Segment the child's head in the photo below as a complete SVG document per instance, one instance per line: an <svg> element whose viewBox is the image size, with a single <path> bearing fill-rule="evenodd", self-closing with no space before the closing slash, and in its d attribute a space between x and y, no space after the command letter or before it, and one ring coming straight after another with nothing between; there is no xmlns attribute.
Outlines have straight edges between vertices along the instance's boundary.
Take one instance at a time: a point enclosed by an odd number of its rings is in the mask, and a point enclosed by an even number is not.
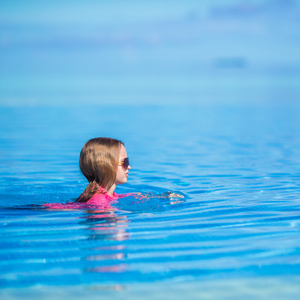
<svg viewBox="0 0 300 300"><path fill-rule="evenodd" d="M85 177L86 177L90 184L94 184L96 188L100 186L104 188L108 191L112 187L116 180L117 169L121 146L124 145L121 141L115 139L109 138L95 138L88 141L83 147L80 154L80 158L79 162L81 171Z"/></svg>

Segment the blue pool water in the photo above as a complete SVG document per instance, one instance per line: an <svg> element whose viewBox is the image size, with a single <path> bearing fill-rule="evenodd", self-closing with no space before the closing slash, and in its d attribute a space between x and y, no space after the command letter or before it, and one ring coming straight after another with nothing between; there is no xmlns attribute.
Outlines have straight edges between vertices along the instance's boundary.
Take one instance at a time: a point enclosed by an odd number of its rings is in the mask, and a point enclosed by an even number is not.
<svg viewBox="0 0 300 300"><path fill-rule="evenodd" d="M17 299L21 296L30 299L34 296L59 299L74 298L157 299L175 298L240 299L241 295L246 299L295 299L300 291L300 132L299 103L253 103L228 104L111 106L39 107L1 107L0 223L1 229L0 246L0 294L6 299ZM152 193L152 198L135 199L130 197L118 200L112 211L82 210L47 210L40 207L43 203L73 201L82 191L87 183L78 168L79 151L86 140L97 136L110 136L124 140L132 167L127 185L117 187L119 193L135 192ZM183 202L155 197L167 191L176 191L186 195Z"/></svg>

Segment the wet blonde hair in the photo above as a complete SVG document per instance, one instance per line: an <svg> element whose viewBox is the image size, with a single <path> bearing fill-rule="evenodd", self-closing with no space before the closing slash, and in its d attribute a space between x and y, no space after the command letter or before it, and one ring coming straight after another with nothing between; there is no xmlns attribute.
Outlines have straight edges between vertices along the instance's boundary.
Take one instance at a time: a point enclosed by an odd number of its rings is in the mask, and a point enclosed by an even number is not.
<svg viewBox="0 0 300 300"><path fill-rule="evenodd" d="M121 141L114 139L110 138L98 137L100 138L95 138L88 141L86 143L81 150L79 162L80 169L82 173L87 179L89 183L84 191L78 198L75 202L86 202L101 188L107 191L110 189L115 182L116 178L117 166L120 153L121 145L125 145Z"/></svg>

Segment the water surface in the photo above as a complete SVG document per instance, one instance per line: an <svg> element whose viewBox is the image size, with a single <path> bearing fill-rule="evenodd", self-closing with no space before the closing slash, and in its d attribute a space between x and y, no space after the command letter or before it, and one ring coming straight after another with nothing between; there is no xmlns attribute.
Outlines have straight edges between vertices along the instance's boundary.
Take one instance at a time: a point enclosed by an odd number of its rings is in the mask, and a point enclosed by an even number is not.
<svg viewBox="0 0 300 300"><path fill-rule="evenodd" d="M225 298L256 297L263 299L295 298L299 291L300 166L300 135L299 106L295 103L271 105L267 102L259 104L197 105L192 106L178 105L113 106L75 107L1 107L1 157L0 178L1 223L0 278L1 294L8 298L39 296L45 298L55 295L59 298L71 297L80 298L83 294L89 297L119 298L162 297L217 298L221 295ZM123 139L132 164L128 184L117 187L117 193L134 192L153 193L151 198L135 199L131 197L122 199L109 210L68 210L62 211L41 209L42 203L73 201L82 191L87 183L77 168L80 149L86 140L96 136L108 136ZM177 191L185 195L185 202L155 197L167 191Z"/></svg>

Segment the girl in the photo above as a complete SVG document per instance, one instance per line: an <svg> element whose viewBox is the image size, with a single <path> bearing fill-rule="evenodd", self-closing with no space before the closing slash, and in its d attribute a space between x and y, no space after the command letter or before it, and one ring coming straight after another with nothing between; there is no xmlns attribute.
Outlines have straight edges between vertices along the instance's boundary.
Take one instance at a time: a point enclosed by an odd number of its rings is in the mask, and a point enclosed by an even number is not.
<svg viewBox="0 0 300 300"><path fill-rule="evenodd" d="M114 192L117 185L126 183L127 181L128 173L131 168L124 144L118 140L110 138L95 138L88 141L81 150L79 163L81 171L87 179L89 183L83 193L78 198L75 202L84 203L91 205L100 205L107 204L112 200L132 195L133 196L139 198L151 198L154 196L148 195L143 195L140 193L135 193L118 195ZM176 193L168 192L160 195L155 195L156 198L169 198L174 201L169 204L174 204L182 202L177 199L185 196Z"/></svg>
<svg viewBox="0 0 300 300"><path fill-rule="evenodd" d="M131 169L124 144L120 141L115 139L99 137L89 140L83 147L81 151L79 163L81 171L88 181L89 182L85 190L78 198L75 202L84 203L91 205L97 205L114 200L128 195L118 195L114 192L117 185L126 183L129 171Z"/></svg>
<svg viewBox="0 0 300 300"><path fill-rule="evenodd" d="M44 204L45 207L56 209L66 209L83 208L87 206L91 206L104 209L112 209L110 203L114 200L131 195L137 198L153 198L153 195L143 195L140 193L123 194L119 195L114 192L117 185L126 183L129 171L131 169L124 144L118 140L110 138L99 137L90 140L86 142L81 151L80 156L79 163L81 171L88 181L89 183L83 192L74 203L69 202L65 204L54 203L50 204ZM156 198L170 198L170 204L174 204L182 202L177 199L185 197L181 195L169 192L160 195L155 195Z"/></svg>

